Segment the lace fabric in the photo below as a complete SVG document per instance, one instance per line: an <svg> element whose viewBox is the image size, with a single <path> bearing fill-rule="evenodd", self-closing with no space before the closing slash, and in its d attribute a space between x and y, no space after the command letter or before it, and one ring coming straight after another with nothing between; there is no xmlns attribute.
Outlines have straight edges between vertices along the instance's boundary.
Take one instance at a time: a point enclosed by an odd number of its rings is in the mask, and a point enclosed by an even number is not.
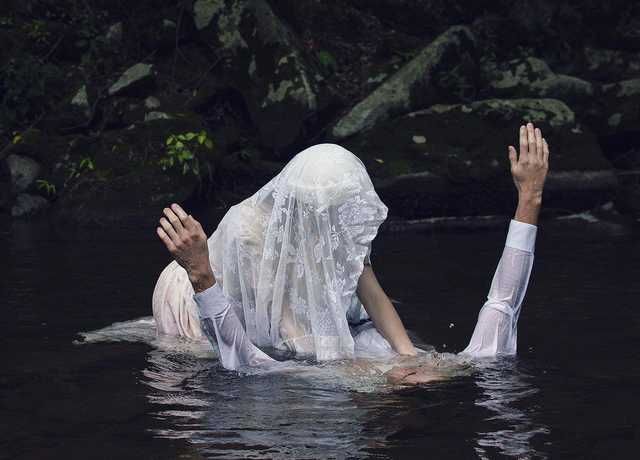
<svg viewBox="0 0 640 460"><path fill-rule="evenodd" d="M318 144L298 153L281 172L253 195L230 209L209 239L210 259L215 276L225 295L236 300L234 307L251 341L257 346L284 349L319 360L349 358L354 356L354 343L348 322L361 320L366 314L356 295L356 287L370 252L371 244L387 214L387 209L378 196L362 162L349 151L335 144Z"/></svg>

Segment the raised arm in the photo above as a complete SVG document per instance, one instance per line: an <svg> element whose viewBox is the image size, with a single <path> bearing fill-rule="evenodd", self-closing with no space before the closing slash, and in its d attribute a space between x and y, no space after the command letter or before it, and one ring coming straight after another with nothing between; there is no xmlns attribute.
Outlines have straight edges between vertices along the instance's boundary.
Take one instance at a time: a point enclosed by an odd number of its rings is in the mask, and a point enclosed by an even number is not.
<svg viewBox="0 0 640 460"><path fill-rule="evenodd" d="M233 308L233 302L225 296L216 281L211 268L206 236L199 222L189 215L177 204L172 204L171 208L163 209L164 216L160 220L160 225L156 230L158 235L174 258L187 272L195 292L194 299L198 306L202 328L212 345L217 344L223 366L228 369L236 369L244 365L254 366L275 361L256 347L249 339L243 326Z"/></svg>
<svg viewBox="0 0 640 460"><path fill-rule="evenodd" d="M504 250L493 279L487 300L479 312L478 320L469 344L462 353L476 357L494 356L500 354L515 354L517 349L517 323L533 263L538 217L542 201L543 188L548 169L549 148L539 129L529 123L520 128L520 150L518 155L514 147L509 146L509 156L512 174L518 193L518 206L514 218L511 222Z"/></svg>

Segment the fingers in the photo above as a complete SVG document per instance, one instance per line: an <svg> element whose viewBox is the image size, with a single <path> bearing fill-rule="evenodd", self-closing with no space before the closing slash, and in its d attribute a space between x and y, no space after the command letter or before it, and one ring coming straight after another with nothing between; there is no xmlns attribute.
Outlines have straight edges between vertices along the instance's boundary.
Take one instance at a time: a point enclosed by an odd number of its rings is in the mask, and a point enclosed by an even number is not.
<svg viewBox="0 0 640 460"><path fill-rule="evenodd" d="M186 213L182 207L175 203L171 204L171 210L177 215L181 222L183 226L187 229L196 229L201 228L199 222L190 215Z"/></svg>
<svg viewBox="0 0 640 460"><path fill-rule="evenodd" d="M528 147L528 158L530 161L535 159L536 151L536 140L534 126L532 123L527 123L526 129L527 127Z"/></svg>
<svg viewBox="0 0 640 460"><path fill-rule="evenodd" d="M177 234L179 234L185 229L180 219L172 210L168 208L164 208L163 213L166 217L166 218L170 223L172 227L173 227Z"/></svg>
<svg viewBox="0 0 640 460"><path fill-rule="evenodd" d="M542 139L543 143L543 162L546 166L548 164L549 154L549 147L545 138Z"/></svg>
<svg viewBox="0 0 640 460"><path fill-rule="evenodd" d="M156 232L167 248L169 252L172 252L176 250L176 248L171 239L166 233L163 228L159 227L157 227Z"/></svg>
<svg viewBox="0 0 640 460"><path fill-rule="evenodd" d="M170 222L164 217L162 217L159 221L160 224L162 229L163 229L165 234L175 243L179 239L178 235L176 231Z"/></svg>
<svg viewBox="0 0 640 460"><path fill-rule="evenodd" d="M528 157L528 140L527 129L525 125L522 125L520 128L519 150L520 149L519 161L526 162Z"/></svg>
<svg viewBox="0 0 640 460"><path fill-rule="evenodd" d="M508 146L508 155L510 163L512 168L516 165L517 161L517 153L516 149L512 146Z"/></svg>
<svg viewBox="0 0 640 460"><path fill-rule="evenodd" d="M170 207L171 209L178 217L183 223L188 216L186 212L184 211L182 207L175 203L173 203Z"/></svg>
<svg viewBox="0 0 640 460"><path fill-rule="evenodd" d="M535 128L535 136L536 156L538 161L542 163L543 157L543 147L542 134L540 129L539 128Z"/></svg>
<svg viewBox="0 0 640 460"><path fill-rule="evenodd" d="M520 154L517 161L525 163L530 162L542 163L548 161L548 146L545 139L542 136L542 131L530 122L520 127ZM511 146L509 148L509 157L513 165Z"/></svg>

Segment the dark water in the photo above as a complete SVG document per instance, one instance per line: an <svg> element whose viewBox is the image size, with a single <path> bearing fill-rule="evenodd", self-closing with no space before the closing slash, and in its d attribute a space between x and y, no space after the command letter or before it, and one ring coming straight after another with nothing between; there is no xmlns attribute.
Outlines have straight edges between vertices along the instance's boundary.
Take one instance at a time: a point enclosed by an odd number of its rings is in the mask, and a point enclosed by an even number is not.
<svg viewBox="0 0 640 460"><path fill-rule="evenodd" d="M640 377L640 239L631 232L608 224L556 221L544 225L539 235L534 273L520 320L518 358L496 361L467 375L421 388L392 392L362 392L332 384L332 379L305 380L291 376L239 376L221 369L213 358L180 350L161 350L142 343L101 343L74 345L77 333L150 314L150 299L155 279L168 260L151 232L97 233L62 238L45 224L4 223L0 230L2 264L0 269L2 370L0 377L0 457L7 458L398 458L636 458L640 440L638 405ZM502 230L467 233L434 233L383 235L375 243L373 264L384 287L394 299L406 325L441 351L459 351L466 345L498 259L505 236Z"/></svg>

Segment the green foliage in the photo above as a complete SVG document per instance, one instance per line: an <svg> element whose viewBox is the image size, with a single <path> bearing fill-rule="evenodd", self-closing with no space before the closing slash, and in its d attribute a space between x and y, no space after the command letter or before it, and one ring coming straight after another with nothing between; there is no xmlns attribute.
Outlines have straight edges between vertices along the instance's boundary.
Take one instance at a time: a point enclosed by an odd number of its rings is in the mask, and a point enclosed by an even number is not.
<svg viewBox="0 0 640 460"><path fill-rule="evenodd" d="M57 193L55 184L53 184L48 181L44 179L37 179L36 182L38 190L44 191L48 196L52 196L56 194Z"/></svg>
<svg viewBox="0 0 640 460"><path fill-rule="evenodd" d="M66 186L69 181L78 177L83 173L89 171L95 171L95 164L92 158L87 156L82 158L79 163L72 161L67 164L66 167L67 174L64 186Z"/></svg>
<svg viewBox="0 0 640 460"><path fill-rule="evenodd" d="M337 70L338 66L337 62L334 56L328 51L324 50L319 50L316 54L318 60L324 72L331 72Z"/></svg>
<svg viewBox="0 0 640 460"><path fill-rule="evenodd" d="M89 157L86 157L82 158L79 164L79 170L84 171L82 170L87 170L92 171L95 169L95 165L93 161L94 160Z"/></svg>
<svg viewBox="0 0 640 460"><path fill-rule="evenodd" d="M200 176L200 160L198 156L214 149L214 144L206 131L202 130L199 132L187 132L168 136L165 142L166 150L166 155L158 161L163 170L171 169L175 168L181 170L182 174L192 173L196 176Z"/></svg>

